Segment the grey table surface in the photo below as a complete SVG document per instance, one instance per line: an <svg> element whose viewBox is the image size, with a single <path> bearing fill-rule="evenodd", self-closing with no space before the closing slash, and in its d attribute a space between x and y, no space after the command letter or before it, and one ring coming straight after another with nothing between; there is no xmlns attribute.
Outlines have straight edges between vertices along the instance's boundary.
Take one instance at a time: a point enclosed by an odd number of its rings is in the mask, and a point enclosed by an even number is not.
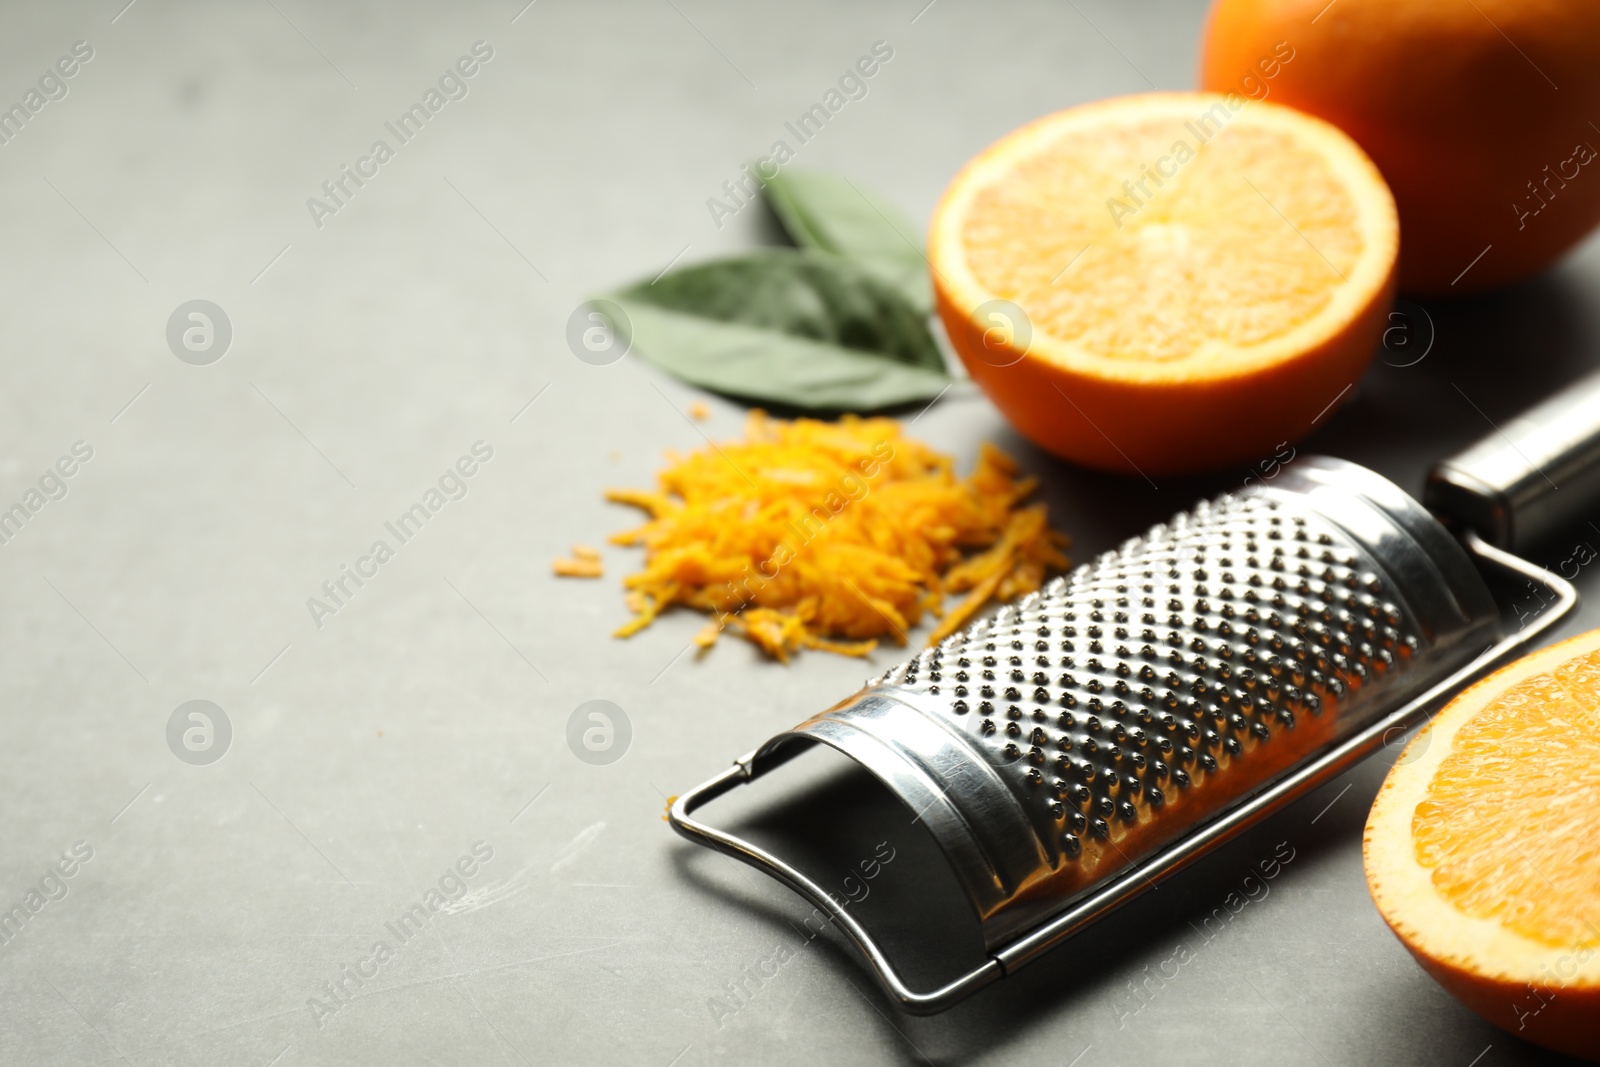
<svg viewBox="0 0 1600 1067"><path fill-rule="evenodd" d="M713 0L345 5L104 0L6 6L0 38L0 101L20 100L79 40L93 53L1 150L0 507L42 505L1 547L0 678L7 741L0 753L0 910L43 904L0 947L0 1063L280 1065L371 1063L1018 1063L1104 1067L1135 1062L1497 1065L1537 1061L1537 1051L1481 1022L1432 984L1385 929L1363 889L1359 830L1387 761L1374 760L1062 951L942 1017L911 1020L884 1003L839 937L797 938L798 898L667 831L662 801L859 685L863 664L818 654L786 669L729 640L700 660L683 652L700 619L671 616L627 643L606 636L626 616L616 578L637 559L609 548L605 582L555 580L550 559L634 521L601 488L650 485L664 449L702 446L683 409L698 395L633 358L593 367L567 349L567 319L588 293L665 267L774 240L755 209L715 225L705 202L880 40L894 55L795 162L849 173L924 219L957 166L1002 133L1046 111L1113 94L1192 84L1200 2L742 4ZM1600 247L1591 242L1548 277L1479 301L1408 306L1416 344L1388 351L1304 449L1352 457L1415 489L1428 464L1595 363ZM1017 439L983 397L958 389L919 419L917 434L968 462L985 439L1018 454L1085 558L1246 473L1147 484L1072 470ZM329 215L307 206L446 73L477 42L491 53L428 123ZM633 736L615 763L583 763L567 745L568 716L594 698L625 708ZM478 444L493 457L404 545L384 531ZM232 340L181 360L168 343L168 318L196 298L222 308ZM1200 926L1282 842L1295 858L1214 937ZM222 708L232 736L192 737L204 765L168 735L175 709L194 699ZM382 538L395 555L325 615L307 605ZM794 956L730 1011L728 985L787 944ZM450 901L403 941L388 926L440 884ZM712 397L711 436L736 434L743 410ZM93 456L59 482L46 473L75 447ZM64 880L46 875L73 848L93 855ZM1590 605L1561 634L1600 623Z"/></svg>

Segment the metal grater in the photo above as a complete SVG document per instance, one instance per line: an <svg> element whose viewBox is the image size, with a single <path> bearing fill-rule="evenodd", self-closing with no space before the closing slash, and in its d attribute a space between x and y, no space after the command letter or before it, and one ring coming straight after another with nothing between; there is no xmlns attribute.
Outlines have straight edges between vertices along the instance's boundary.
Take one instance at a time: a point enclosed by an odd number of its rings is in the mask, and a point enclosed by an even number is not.
<svg viewBox="0 0 1600 1067"><path fill-rule="evenodd" d="M1448 697L1558 620L1577 600L1570 585L1504 550L1558 527L1583 500L1556 500L1548 469L1593 471L1600 454L1600 375L1546 403L1503 433L1435 469L1428 494L1436 509L1472 519L1491 540L1464 529L1459 541L1429 511L1387 480L1356 463L1308 456L1269 483L1201 503L868 683L848 699L779 735L673 804L669 819L679 832L766 870L829 912L863 952L884 989L910 1012L938 1012L1039 955L1173 871L1345 770L1427 716ZM767 850L692 818L697 806L786 762L821 743L859 762L917 815L939 845L981 923L988 961L938 990L911 991L869 933L819 885ZM1479 568L1549 589L1553 606L1524 628L1509 633Z"/></svg>

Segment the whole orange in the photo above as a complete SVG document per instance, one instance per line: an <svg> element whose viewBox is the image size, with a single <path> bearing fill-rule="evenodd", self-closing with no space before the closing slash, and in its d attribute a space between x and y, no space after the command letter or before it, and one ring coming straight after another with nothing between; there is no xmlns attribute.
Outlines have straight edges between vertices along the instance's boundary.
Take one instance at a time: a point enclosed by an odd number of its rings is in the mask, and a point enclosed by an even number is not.
<svg viewBox="0 0 1600 1067"><path fill-rule="evenodd" d="M1444 294L1486 289L1527 277L1556 261L1600 221L1600 3L1566 0L1217 0L1211 11L1201 61L1201 86L1291 105L1326 119L1350 134L1375 161L1394 193L1401 221L1400 288L1417 294Z"/></svg>

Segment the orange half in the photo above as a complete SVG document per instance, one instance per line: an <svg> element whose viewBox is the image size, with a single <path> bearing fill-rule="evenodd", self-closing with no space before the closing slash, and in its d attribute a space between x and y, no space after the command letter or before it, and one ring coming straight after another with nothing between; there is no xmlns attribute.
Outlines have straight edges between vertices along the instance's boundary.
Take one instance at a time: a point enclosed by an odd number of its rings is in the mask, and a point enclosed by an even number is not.
<svg viewBox="0 0 1600 1067"><path fill-rule="evenodd" d="M1229 94L1159 93L1110 99L1046 116L1008 135L971 161L949 186L932 220L930 258L940 317L969 371L1020 431L1045 448L1082 464L1133 473L1186 471L1260 459L1309 432L1349 390L1380 344L1395 283L1398 231L1394 201L1373 163L1351 139L1332 125L1294 110Z"/></svg>
<svg viewBox="0 0 1600 1067"><path fill-rule="evenodd" d="M1430 974L1481 1016L1528 1040L1570 1054L1600 1061L1600 629L1534 653L1506 667L1459 695L1408 747L1378 793L1365 832L1364 855L1369 888L1385 921Z"/></svg>

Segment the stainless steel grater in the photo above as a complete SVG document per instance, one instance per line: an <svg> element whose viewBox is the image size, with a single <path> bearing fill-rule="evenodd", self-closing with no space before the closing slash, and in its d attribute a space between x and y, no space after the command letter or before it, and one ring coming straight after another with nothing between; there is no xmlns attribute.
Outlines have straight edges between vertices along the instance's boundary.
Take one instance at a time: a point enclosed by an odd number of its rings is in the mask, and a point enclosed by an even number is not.
<svg viewBox="0 0 1600 1067"><path fill-rule="evenodd" d="M1560 527L1597 496L1587 482L1600 470L1600 378L1597 374L1433 471L1427 496L1435 511L1457 522L1457 535L1391 482L1356 463L1306 456L1270 482L1199 504L866 684L859 692L768 742L674 802L668 817L677 832L766 870L829 913L862 951L886 992L910 1012L936 1013L1030 961L1174 871L1329 780L1430 715L1450 696L1559 620L1577 601L1570 584L1508 552ZM981 925L988 961L938 990L910 990L874 938L827 891L777 855L693 818L695 808L819 745L834 748L869 770L925 825L949 863ZM1485 571L1544 589L1552 605L1523 628L1511 629L1489 591ZM1555 471L1575 490L1561 498Z"/></svg>

